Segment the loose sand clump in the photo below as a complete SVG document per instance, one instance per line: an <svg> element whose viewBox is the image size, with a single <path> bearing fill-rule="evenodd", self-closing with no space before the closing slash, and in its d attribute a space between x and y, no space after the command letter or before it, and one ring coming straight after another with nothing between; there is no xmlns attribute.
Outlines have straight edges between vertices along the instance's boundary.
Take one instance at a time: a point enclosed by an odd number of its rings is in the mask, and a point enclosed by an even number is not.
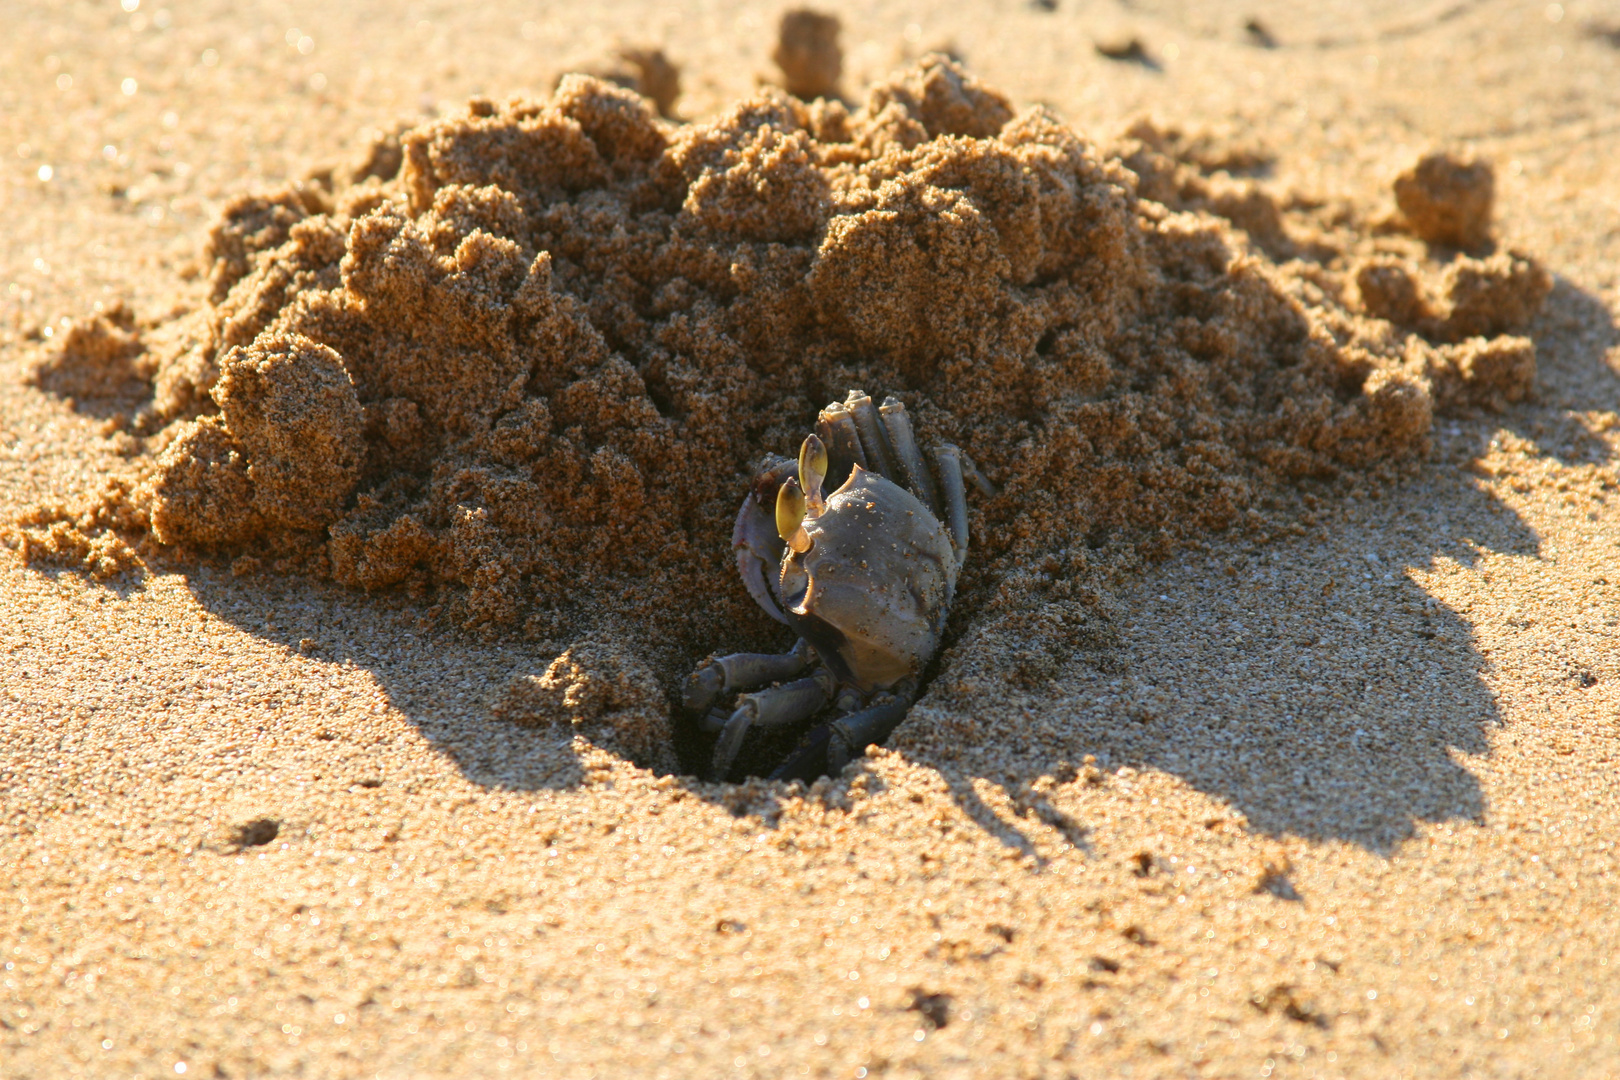
<svg viewBox="0 0 1620 1080"><path fill-rule="evenodd" d="M1440 152L1426 156L1396 179L1394 189L1398 208L1409 231L1426 241L1468 249L1477 248L1489 243L1494 194L1494 172L1488 163L1467 155Z"/></svg>
<svg viewBox="0 0 1620 1080"><path fill-rule="evenodd" d="M609 58L586 69L584 73L637 93L650 100L661 117L675 118L675 105L681 94L680 68L659 48L625 47L618 50Z"/></svg>
<svg viewBox="0 0 1620 1080"><path fill-rule="evenodd" d="M50 393L82 405L93 403L111 404L130 398L141 399L149 392L155 357L146 352L133 312L123 303L117 303L67 328L57 344L31 372L31 383Z"/></svg>
<svg viewBox="0 0 1620 1080"><path fill-rule="evenodd" d="M320 532L339 518L358 479L365 452L365 416L342 358L330 348L297 334L262 338L247 347L233 347L219 360L219 373L211 392L220 412L201 418L166 449L150 490L151 529L158 543L215 546L245 542L268 533L289 531Z"/></svg>
<svg viewBox="0 0 1620 1080"><path fill-rule="evenodd" d="M558 656L541 676L516 676L502 691L492 710L497 717L521 724L558 724L571 726L597 744L636 761L672 768L675 764L671 751L673 733L666 696L653 670L614 641L586 640L578 641Z"/></svg>
<svg viewBox="0 0 1620 1080"><path fill-rule="evenodd" d="M1520 334L1548 291L1548 275L1523 255L1438 255L1410 235L1378 235L1354 212L1276 198L1261 184L1177 151L1176 133L1141 123L1107 148L1082 137L1041 107L1022 111L938 55L871 91L862 109L763 91L708 122L679 127L657 119L641 96L592 78L569 76L547 102L473 100L463 114L383 137L339 180L234 201L208 242L208 302L144 351L131 321L108 315L69 335L41 367L44 386L67 370L150 379L151 398L128 422L143 441L137 476L85 520L151 552L225 554L370 590L402 588L457 628L567 643L603 627L642 646L666 688L705 650L774 641L731 571L730 522L760 455L793 449L822 406L855 386L903 398L923 438L961 444L1001 488L973 508L974 547L956 621L995 619L1019 641L1058 628L1081 643L1106 640L1106 609L1089 569L1120 554L1161 557L1180 542L1239 526L1262 529L1280 491L1423 454L1435 408L1500 407L1532 390L1535 347Z"/></svg>
<svg viewBox="0 0 1620 1080"><path fill-rule="evenodd" d="M773 51L773 59L783 74L783 84L789 93L805 100L837 97L842 70L842 51L839 40L841 26L837 17L807 9L796 9L784 13L779 24L778 41Z"/></svg>

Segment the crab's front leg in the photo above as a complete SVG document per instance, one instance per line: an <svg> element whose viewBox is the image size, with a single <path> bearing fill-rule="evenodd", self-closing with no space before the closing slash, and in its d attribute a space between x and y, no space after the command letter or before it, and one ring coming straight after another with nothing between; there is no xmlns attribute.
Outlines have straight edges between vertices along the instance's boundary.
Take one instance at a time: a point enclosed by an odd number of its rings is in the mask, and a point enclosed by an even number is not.
<svg viewBox="0 0 1620 1080"><path fill-rule="evenodd" d="M966 454L949 443L931 447L932 476L917 444L910 417L903 403L891 395L878 408L864 391L852 390L844 403L834 402L821 412L816 430L831 453L831 485L838 486L855 462L909 489L949 530L959 566L967 558L968 529L965 486L969 482L987 496L997 491Z"/></svg>
<svg viewBox="0 0 1620 1080"><path fill-rule="evenodd" d="M954 554L959 566L965 562L969 543L969 531L961 450L950 444L942 444L933 448L933 455L942 490L944 522L950 532Z"/></svg>

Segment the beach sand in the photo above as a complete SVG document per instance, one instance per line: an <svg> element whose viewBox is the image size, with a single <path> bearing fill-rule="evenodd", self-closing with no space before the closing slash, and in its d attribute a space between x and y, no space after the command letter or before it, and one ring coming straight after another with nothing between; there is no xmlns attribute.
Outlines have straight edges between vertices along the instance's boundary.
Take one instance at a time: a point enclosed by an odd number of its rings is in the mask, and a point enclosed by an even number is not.
<svg viewBox="0 0 1620 1080"><path fill-rule="evenodd" d="M826 5L841 18L849 96L928 49L947 46L1018 105L1045 103L1080 132L1117 132L1140 113L1269 149L1272 186L1389 210L1394 177L1431 149L1463 145L1496 162L1497 233L1557 276L1536 321L1537 395L1502 412L1440 416L1421 465L1333 487L1294 537L1215 533L1161 563L1118 575L1107 598L1113 633L1015 669L951 667L888 746L812 788L714 784L639 766L562 728L516 725L493 714L512 678L544 672L556 653L519 634L473 636L428 619L407 599L197 559L103 579L6 557L0 631L0 1073L10 1076L1613 1076L1620 1072L1620 794L1620 478L1620 22L1601 4L1436 4L1115 6L1055 4ZM662 46L683 72L677 115L703 119L770 76L778 6L484 8L206 4L163 10L140 5L14 5L0 53L0 510L5 518L92 492L130 461L103 419L26 384L50 328L123 300L144 320L202 300L202 238L227 200L351 160L375 132L482 95L547 94L562 71L602 62L618 43Z"/></svg>

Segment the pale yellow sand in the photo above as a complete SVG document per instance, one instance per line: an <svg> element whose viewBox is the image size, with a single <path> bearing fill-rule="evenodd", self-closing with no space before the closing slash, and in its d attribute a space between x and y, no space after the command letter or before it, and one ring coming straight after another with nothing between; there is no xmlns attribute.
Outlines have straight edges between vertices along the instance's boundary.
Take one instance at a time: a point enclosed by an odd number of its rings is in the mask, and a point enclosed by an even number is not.
<svg viewBox="0 0 1620 1080"><path fill-rule="evenodd" d="M1061 0L1055 13L1013 4L842 7L850 89L920 48L952 41L977 72L1023 101L1046 100L1082 129L1112 127L1139 109L1182 123L1231 123L1278 150L1281 182L1374 203L1418 152L1459 139L1496 159L1502 234L1562 275L1539 324L1541 399L1497 418L1441 422L1432 463L1402 489L1325 507L1311 535L1262 548L1224 539L1125 584L1122 640L1100 667L1080 658L1038 689L988 685L952 718L960 747L896 741L853 775L796 799L653 776L561 736L493 721L488 706L511 675L545 667L521 642L485 645L419 632L415 614L341 590L207 569L106 585L6 565L0 615L0 1076L609 1076L1614 1075L1620 1072L1620 788L1620 499L1613 462L1620 449L1620 51L1595 32L1620 18L1596 4L1346 5L1302 17L1288 5L1178 4L1156 13ZM91 486L116 453L89 419L22 385L24 331L119 296L161 314L221 200L344 158L366 130L475 91L546 90L557 72L624 40L661 43L685 67L687 116L739 95L767 68L775 6L552 8L211 5L161 12L141 7L12 5L0 49L0 329L0 505L16 509ZM1135 34L1162 70L1102 59L1092 44ZM1253 45L1241 25L1260 18L1279 47ZM280 823L270 842L243 847L259 819Z"/></svg>

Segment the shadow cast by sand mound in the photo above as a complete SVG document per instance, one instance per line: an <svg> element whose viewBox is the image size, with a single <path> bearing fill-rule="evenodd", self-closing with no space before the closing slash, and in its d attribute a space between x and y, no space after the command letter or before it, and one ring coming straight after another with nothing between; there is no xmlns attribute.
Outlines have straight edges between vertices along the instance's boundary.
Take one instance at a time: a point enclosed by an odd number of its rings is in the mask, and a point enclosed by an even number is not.
<svg viewBox="0 0 1620 1080"><path fill-rule="evenodd" d="M1126 591L1115 645L1054 658L1063 670L1050 684L994 696L973 685L953 691L949 665L920 709L936 711L931 728L904 727L894 743L916 761L941 771L966 812L1011 849L1035 851L1024 825L990 810L971 788L976 777L999 785L1014 805L1048 822L1056 812L1030 796L1045 778L1070 781L1079 762L1166 772L1233 807L1259 833L1347 841L1387 855L1425 822L1483 821L1489 809L1467 759L1490 753L1490 733L1504 722L1469 618L1432 598L1411 573L1477 568L1484 554L1543 558L1537 531L1478 482L1476 470L1505 434L1565 467L1610 464L1608 447L1567 412L1620 410L1620 383L1604 359L1620 340L1620 332L1602 301L1561 279L1533 328L1542 360L1537 399L1501 414L1443 419L1435 458L1405 482L1347 511L1315 536L1267 546L1233 540L1168 562ZM1004 666L1014 673L1031 665L1016 658Z"/></svg>
<svg viewBox="0 0 1620 1080"><path fill-rule="evenodd" d="M1486 808L1465 756L1488 753L1487 732L1502 719L1480 672L1486 666L1464 617L1437 603L1402 572L1428 556L1390 547L1413 540L1413 518L1432 519L1457 503L1441 500L1439 510L1401 510L1396 492L1336 545L1307 541L1175 560L1142 582L1130 595L1118 645L1104 669L1082 662L1011 710L992 707L978 721L978 743L958 760L940 760L937 745L919 747L916 757L945 771L999 777L1010 792L1028 786L1056 760L1077 763L1090 754L1104 771L1125 766L1166 772L1231 806L1259 833L1348 841L1388 853L1421 822L1482 819ZM1501 529L1475 538L1495 550L1535 549L1535 535L1510 514L1491 514ZM1010 750L997 739L1005 732L1030 745Z"/></svg>
<svg viewBox="0 0 1620 1080"><path fill-rule="evenodd" d="M1486 666L1465 616L1433 601L1404 571L1448 559L1463 565L1479 550L1534 556L1540 544L1533 530L1452 470L1435 469L1364 508L1361 521L1328 543L1307 539L1179 557L1150 573L1125 595L1117 645L1070 659L1056 679L1036 689L1006 683L963 690L949 662L892 743L907 758L938 771L967 815L1005 846L1035 857L1027 822L999 811L975 793L976 780L1000 787L1018 811L1057 828L1083 849L1087 830L1037 793L1043 778L1067 784L1089 754L1104 773L1126 766L1165 772L1233 807L1256 832L1352 842L1383 853L1393 850L1421 822L1480 821L1488 809L1466 759L1489 752L1488 733L1503 720L1481 673ZM213 615L317 660L363 668L430 743L475 785L504 790L568 789L591 782L591 729L513 723L496 717L493 706L513 673L544 668L547 660L522 643L491 644L417 627L417 615L332 586L271 577L248 581L203 567L187 576L192 593ZM699 797L770 820L803 786L757 781L719 785L686 777L681 784ZM858 761L844 776L822 782L834 796L868 768Z"/></svg>

